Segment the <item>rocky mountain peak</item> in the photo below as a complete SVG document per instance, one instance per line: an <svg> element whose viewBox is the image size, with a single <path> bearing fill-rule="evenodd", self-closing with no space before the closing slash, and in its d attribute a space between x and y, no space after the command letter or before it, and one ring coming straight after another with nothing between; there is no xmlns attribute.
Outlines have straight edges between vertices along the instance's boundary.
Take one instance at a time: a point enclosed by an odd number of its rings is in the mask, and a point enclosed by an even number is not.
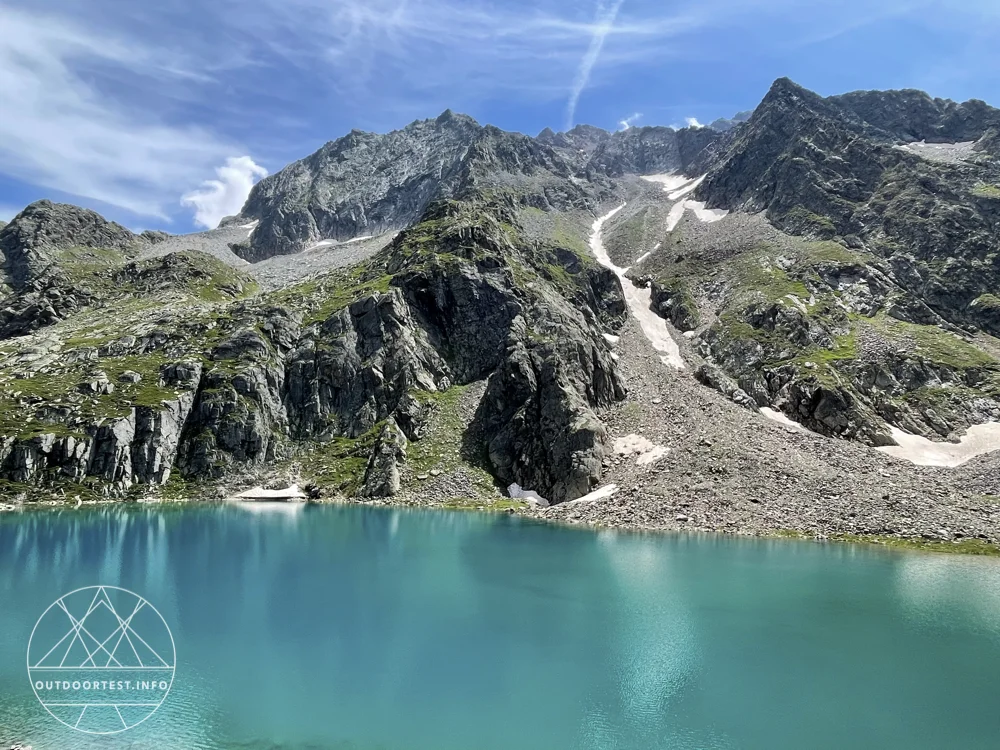
<svg viewBox="0 0 1000 750"><path fill-rule="evenodd" d="M676 171L687 172L700 153L720 137L719 133L708 128L686 128L679 130L662 126L630 127L610 135L596 147L590 160L591 169L615 176L630 174L646 175Z"/></svg>
<svg viewBox="0 0 1000 750"><path fill-rule="evenodd" d="M475 119L468 115L453 112L451 109L447 109L434 120L436 125L440 126L463 127L478 127L478 123Z"/></svg>
<svg viewBox="0 0 1000 750"><path fill-rule="evenodd" d="M828 102L853 114L870 127L879 131L887 138L902 142L926 141L943 143L978 140L988 128L1000 125L1000 112L981 101L973 100L960 104L948 99L933 98L923 91L906 89L886 91L861 91L830 97Z"/></svg>
<svg viewBox="0 0 1000 750"><path fill-rule="evenodd" d="M40 274L54 262L54 251L72 247L88 247L124 251L134 248L139 242L138 237L125 227L106 219L92 210L45 200L41 200L29 205L0 230L0 254L3 258L3 268L10 284L16 288L21 287Z"/></svg>
<svg viewBox="0 0 1000 750"><path fill-rule="evenodd" d="M800 101L816 103L822 100L820 96L798 84L788 77L783 77L775 80L758 106L757 111L769 108L779 104L787 106Z"/></svg>
<svg viewBox="0 0 1000 750"><path fill-rule="evenodd" d="M404 228L415 221L433 198L449 194L458 175L460 163L481 128L472 118L447 111L436 119L416 121L402 129L385 134L356 132L323 146L317 152L256 183L241 212L241 219L260 222L248 242L233 247L240 256L253 262L277 255L295 253L322 239L342 240Z"/></svg>

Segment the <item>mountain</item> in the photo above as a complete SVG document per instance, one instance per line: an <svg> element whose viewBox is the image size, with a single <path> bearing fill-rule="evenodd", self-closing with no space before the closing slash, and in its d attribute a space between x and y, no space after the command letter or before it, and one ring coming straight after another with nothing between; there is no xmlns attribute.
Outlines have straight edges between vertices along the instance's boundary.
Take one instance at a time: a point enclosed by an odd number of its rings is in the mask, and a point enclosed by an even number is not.
<svg viewBox="0 0 1000 750"><path fill-rule="evenodd" d="M611 184L601 178L686 170L707 145L719 134L704 128L687 128L637 127L612 134L591 126L578 126L566 133L543 132L535 139L476 123L472 118L447 111L436 119L415 122L403 129L383 135L355 131L257 183L234 223L259 222L251 237L231 249L241 257L254 263L277 255L296 253L323 241L339 241L403 229L417 221L432 201L464 197L476 191L511 189L516 183L522 198L532 192L538 208L585 208L580 191L569 179L606 187Z"/></svg>
<svg viewBox="0 0 1000 750"><path fill-rule="evenodd" d="M721 132L726 132L747 121L753 115L753 110L738 113L731 118L720 118L709 124L708 128Z"/></svg>
<svg viewBox="0 0 1000 750"><path fill-rule="evenodd" d="M257 183L240 212L213 231L190 235L136 234L87 210L41 201L0 228L0 497L215 497L258 483L298 481L316 497L529 510L505 491L515 484L555 504L544 516L633 526L821 534L882 534L1000 542L997 463L991 423L1000 421L1000 136L1000 112L977 100L960 104L913 91L863 92L824 98L781 78L753 112L704 128L635 127L613 133L589 126L531 136L503 131L450 111L384 135L354 131ZM608 500L586 496L611 481L621 489ZM957 464L959 468L928 468L926 455Z"/></svg>
<svg viewBox="0 0 1000 750"><path fill-rule="evenodd" d="M709 265L686 251L683 237L675 238L674 247L682 262L654 261L664 272L656 283L661 306L680 296L689 301L674 310L705 308L701 338L706 355L722 367L760 406L773 405L817 431L881 444L892 444L892 425L920 435L943 436L998 416L995 398L1000 381L992 336L1000 334L994 302L1000 279L996 250L1000 237L1000 202L993 194L1000 179L999 165L970 146L993 129L1000 112L976 101L960 105L910 91L857 93L825 99L781 79L722 149L697 192L711 207L765 216L770 226L734 233L719 230ZM727 293L706 306L698 302L719 288L719 259L724 258ZM950 139L933 148L912 140ZM713 240L701 237L694 244L700 248Z"/></svg>

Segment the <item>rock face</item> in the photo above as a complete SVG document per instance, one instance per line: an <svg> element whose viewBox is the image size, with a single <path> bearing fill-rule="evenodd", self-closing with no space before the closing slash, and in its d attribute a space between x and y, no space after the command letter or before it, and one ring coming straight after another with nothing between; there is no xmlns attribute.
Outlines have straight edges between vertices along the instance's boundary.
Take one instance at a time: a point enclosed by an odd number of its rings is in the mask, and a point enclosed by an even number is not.
<svg viewBox="0 0 1000 750"><path fill-rule="evenodd" d="M483 129L471 118L446 112L436 119L416 122L402 130L383 135L355 131L322 147L318 152L260 181L253 189L240 215L247 220L260 220L247 246L236 249L241 256L254 262L275 255L295 252L322 239L343 240L405 228L416 221L433 198L450 196L459 180L461 163L473 141Z"/></svg>
<svg viewBox="0 0 1000 750"><path fill-rule="evenodd" d="M98 248L123 252L135 248L139 243L137 236L127 229L113 222L108 221L95 212L66 204L58 204L43 199L28 206L8 224L0 228L0 253L2 257L2 269L9 285L20 290L31 282L40 278L56 260L55 252L72 247Z"/></svg>
<svg viewBox="0 0 1000 750"><path fill-rule="evenodd" d="M42 200L28 206L9 223L0 228L0 340L27 334L66 318L90 304L93 299L92 290L82 284L76 274L77 266L88 262L118 263L148 241L116 223L107 221L95 212L69 205Z"/></svg>
<svg viewBox="0 0 1000 750"><path fill-rule="evenodd" d="M679 130L663 127L634 127L617 132L599 144L592 154L590 161L591 168L614 176L629 174L647 175L674 172L686 173L703 151L719 139L719 133L712 129L691 127Z"/></svg>
<svg viewBox="0 0 1000 750"><path fill-rule="evenodd" d="M602 331L624 321L624 302L617 278L556 241L523 236L519 216L523 206L587 205L593 194L574 185L568 167L552 150L487 128L472 146L476 164L466 163L461 178L466 199L436 201L376 257L357 268L251 301L229 302L254 290L242 275L224 272L217 261L196 253L174 253L97 271L122 298L101 296L106 308L139 295L166 303L181 297L178 315L117 324L131 332L86 351L71 343L68 361L45 351L8 361L13 377L0 383L18 403L0 442L0 479L25 485L119 495L178 481L216 479L278 465L303 451L332 450L335 465L352 478L331 488L373 498L395 495L407 464L407 444L423 438L428 400L465 384L486 380L485 393L471 425L456 425L455 442L467 429L489 437L464 450L503 483L518 482L560 500L588 493L600 478L607 434L594 409L624 396ZM498 162L531 178L499 201L490 181ZM59 404L63 379L76 383L73 400ZM31 380L32 397L22 399L17 377ZM57 322L60 332L73 320ZM26 418L31 429L16 426Z"/></svg>
<svg viewBox="0 0 1000 750"><path fill-rule="evenodd" d="M470 190L518 188L537 209L586 207L584 191L567 178L574 177L581 183L610 186L605 176L685 171L719 135L707 128L686 128L679 131L660 127L633 128L613 134L590 126L578 126L565 134L544 130L537 139L478 125L473 119L447 111L435 120L418 121L401 130L382 135L353 131L350 135L329 143L314 154L260 181L253 189L237 221L260 221L247 241L232 248L242 258L254 262L278 255L298 252L322 240L344 240L406 228L416 222L432 201L467 196Z"/></svg>

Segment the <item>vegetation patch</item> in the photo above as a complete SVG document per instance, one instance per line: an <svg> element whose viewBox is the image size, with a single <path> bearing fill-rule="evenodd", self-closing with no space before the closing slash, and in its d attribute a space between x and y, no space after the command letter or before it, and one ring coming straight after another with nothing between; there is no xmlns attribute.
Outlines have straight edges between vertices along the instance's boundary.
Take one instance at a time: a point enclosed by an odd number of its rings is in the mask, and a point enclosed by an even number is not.
<svg viewBox="0 0 1000 750"><path fill-rule="evenodd" d="M974 538L961 539L953 541L931 539L909 538L901 538L883 535L836 534L830 537L833 541L861 544L871 544L896 549L927 552L934 552L983 556L1000 556L1000 547L985 540Z"/></svg>
<svg viewBox="0 0 1000 750"><path fill-rule="evenodd" d="M302 283L291 286L268 296L268 300L277 305L303 311L303 325L324 322L334 313L365 297L378 293L388 293L392 276L373 268L367 262L345 269L339 269Z"/></svg>
<svg viewBox="0 0 1000 750"><path fill-rule="evenodd" d="M975 299L969 306L975 309L985 311L1000 311L1000 297L992 294L983 294Z"/></svg>
<svg viewBox="0 0 1000 750"><path fill-rule="evenodd" d="M784 304L794 304L789 298L793 297L804 302L810 298L810 293L804 282L796 278L791 278L786 271L777 265L774 258L774 249L764 244L757 252L734 261L732 278L735 283L737 297L759 296L769 301L780 302Z"/></svg>
<svg viewBox="0 0 1000 750"><path fill-rule="evenodd" d="M445 471L453 470L461 461L461 443L467 426L461 414L460 402L470 386L457 385L444 391L434 392L413 389L412 394L427 410L427 428L425 436L419 440L410 442L407 448L407 465L416 473L425 473L434 469Z"/></svg>
<svg viewBox="0 0 1000 750"><path fill-rule="evenodd" d="M356 495L364 480L365 472L377 437L383 424L379 423L359 438L336 437L326 442L313 445L301 455L304 479L327 492L335 492L347 497Z"/></svg>
<svg viewBox="0 0 1000 750"><path fill-rule="evenodd" d="M991 368L1000 366L999 362L981 349L956 335L935 326L923 325L905 322L883 315L870 319L871 324L889 339L910 344L912 353L925 360L944 365L959 371L974 368Z"/></svg>
<svg viewBox="0 0 1000 750"><path fill-rule="evenodd" d="M974 196L992 200L1000 200L1000 186L994 184L990 184L983 182L979 182L971 191Z"/></svg>
<svg viewBox="0 0 1000 750"><path fill-rule="evenodd" d="M175 398L180 390L163 387L160 382L160 367L173 360L158 351L146 355L102 358L73 367L34 374L29 377L18 377L0 382L0 394L7 405L0 413L0 435L25 439L46 434L61 436L82 436L87 427L103 420L127 416L133 407L159 407L163 401ZM97 377L98 372L104 372L113 390L110 394L81 391L79 385ZM137 372L141 379L136 383L119 381L118 377L127 371Z"/></svg>
<svg viewBox="0 0 1000 750"><path fill-rule="evenodd" d="M828 217L814 213L801 206L797 206L786 213L782 223L797 232L805 234L813 234L824 237L832 237L836 232L836 226Z"/></svg>
<svg viewBox="0 0 1000 750"><path fill-rule="evenodd" d="M429 474L436 471L446 475L461 468L469 475L484 498L494 494L494 480L491 474L483 468L484 462L466 452L464 441L468 425L463 415L462 402L473 386L469 385L452 386L447 391L433 392L415 390L411 393L422 403L427 411L425 435L419 440L411 441L407 448L407 467L414 476Z"/></svg>

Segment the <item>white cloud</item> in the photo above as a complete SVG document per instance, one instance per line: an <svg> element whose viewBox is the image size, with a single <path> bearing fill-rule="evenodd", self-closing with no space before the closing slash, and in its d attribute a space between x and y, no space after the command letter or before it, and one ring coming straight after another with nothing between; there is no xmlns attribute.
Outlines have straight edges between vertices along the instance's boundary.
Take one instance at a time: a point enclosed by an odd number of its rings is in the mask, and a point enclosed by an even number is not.
<svg viewBox="0 0 1000 750"><path fill-rule="evenodd" d="M0 171L31 184L105 202L141 215L169 218L165 208L235 148L202 127L166 123L141 108L116 101L108 91L128 90L121 77L132 76L127 82L160 91L167 87L167 81L190 77L175 61L134 43L99 33L56 16L46 16L0 7L0 113Z"/></svg>
<svg viewBox="0 0 1000 750"><path fill-rule="evenodd" d="M635 124L638 120L642 118L643 114L638 112L632 114L625 118L619 121L620 129L623 130L627 130Z"/></svg>
<svg viewBox="0 0 1000 750"><path fill-rule="evenodd" d="M685 118L686 127L698 129L704 127L696 118L692 117Z"/></svg>
<svg viewBox="0 0 1000 750"><path fill-rule="evenodd" d="M599 58L605 43L605 39L612 30L624 0L612 0L610 5L605 5L604 0L599 0L596 20L588 48L581 61L571 89L567 104L566 121L566 130L572 129L574 123L576 110L580 97L590 80L591 73Z"/></svg>
<svg viewBox="0 0 1000 750"><path fill-rule="evenodd" d="M219 179L205 181L200 189L185 194L181 199L182 204L194 209L194 220L196 224L211 229L217 227L222 218L239 213L256 180L267 175L267 170L257 164L248 156L227 158L226 164L215 169Z"/></svg>

